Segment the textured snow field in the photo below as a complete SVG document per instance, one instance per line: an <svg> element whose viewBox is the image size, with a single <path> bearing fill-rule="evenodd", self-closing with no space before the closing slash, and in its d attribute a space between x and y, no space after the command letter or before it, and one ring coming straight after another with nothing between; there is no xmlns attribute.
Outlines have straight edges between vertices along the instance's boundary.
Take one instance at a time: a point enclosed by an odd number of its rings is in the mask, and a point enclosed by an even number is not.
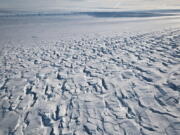
<svg viewBox="0 0 180 135"><path fill-rule="evenodd" d="M48 31L43 31L46 26L43 22L31 24L21 21L14 25L10 20L4 25L2 19L0 30L4 32L1 35L0 66L0 135L180 135L180 34L180 27L166 29L164 23L167 22L168 26L173 26L173 23L179 21L173 19L168 22L162 20L152 25L154 21L150 23L146 22L132 25L122 23L122 31L127 31L131 32L132 28L137 29L142 26L142 33L103 34L91 32L108 28L113 33L117 27L116 22L110 23L108 21L103 25L95 23L93 31L91 26L86 24L82 21L78 26L81 25L79 31L83 31L86 33L79 36L75 34L70 36L66 33L66 28L62 26L57 25L63 29L64 35L56 35L53 40L49 41L46 39L52 37L54 33L58 34L59 29L57 29L56 24L47 25L47 29L53 25L54 28ZM74 32L78 31L78 27L71 27L69 23L68 31L72 30ZM156 31L154 26L158 27L161 29ZM39 36L43 35L44 40ZM164 29L159 27L164 25ZM152 27L146 27L147 24ZM83 30L89 27L89 30ZM38 31L35 27L39 27ZM31 35L31 40L28 39Z"/></svg>

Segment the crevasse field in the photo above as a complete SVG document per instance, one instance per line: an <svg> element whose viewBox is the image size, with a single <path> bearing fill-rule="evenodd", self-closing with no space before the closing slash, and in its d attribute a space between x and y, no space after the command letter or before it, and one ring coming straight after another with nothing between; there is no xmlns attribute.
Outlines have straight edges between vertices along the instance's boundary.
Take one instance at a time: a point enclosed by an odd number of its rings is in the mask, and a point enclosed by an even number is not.
<svg viewBox="0 0 180 135"><path fill-rule="evenodd" d="M108 0L103 1L75 0L63 1L52 3L48 5L48 0L32 3L28 0L27 3L20 0L16 0L19 4L15 2L8 2L0 0L1 5L0 8L0 135L180 135L180 7L180 2L175 0L164 0L150 2L142 0L122 2L112 2ZM142 1L144 6L139 6Z"/></svg>

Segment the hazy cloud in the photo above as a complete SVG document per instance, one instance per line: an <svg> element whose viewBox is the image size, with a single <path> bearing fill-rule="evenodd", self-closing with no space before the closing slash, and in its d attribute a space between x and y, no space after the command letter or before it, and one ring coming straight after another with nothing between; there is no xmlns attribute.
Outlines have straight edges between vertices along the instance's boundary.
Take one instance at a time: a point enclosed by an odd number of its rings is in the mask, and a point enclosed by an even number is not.
<svg viewBox="0 0 180 135"><path fill-rule="evenodd" d="M169 9L176 8L176 9L180 8L180 0L0 0L0 9L6 9L25 10L43 10L62 9L72 9L70 10L77 9L77 10L84 9L89 9L108 8L124 10L143 9Z"/></svg>

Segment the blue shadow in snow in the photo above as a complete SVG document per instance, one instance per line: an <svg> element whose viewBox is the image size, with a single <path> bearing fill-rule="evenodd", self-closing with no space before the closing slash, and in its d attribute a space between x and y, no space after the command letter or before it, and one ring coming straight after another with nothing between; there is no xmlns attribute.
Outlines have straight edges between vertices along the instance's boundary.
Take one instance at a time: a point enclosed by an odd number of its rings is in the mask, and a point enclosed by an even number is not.
<svg viewBox="0 0 180 135"><path fill-rule="evenodd" d="M74 16L85 15L92 16L98 18L117 18L132 17L130 18L137 17L154 17L169 16L173 16L180 15L180 10L178 9L173 10L169 9L165 9L167 10L155 10L137 11L109 11L85 12L71 12L67 13L55 12L45 12L47 13L40 12L36 13L26 12L13 12L0 10L0 13L4 13L6 14L0 15L0 17L22 17L45 16Z"/></svg>
<svg viewBox="0 0 180 135"><path fill-rule="evenodd" d="M79 13L82 14L87 15L95 17L102 18L102 17L105 18L110 18L108 17L117 18L132 17L153 17L168 16L173 16L176 14L162 13L164 14L160 13L142 12L81 12L83 13Z"/></svg>

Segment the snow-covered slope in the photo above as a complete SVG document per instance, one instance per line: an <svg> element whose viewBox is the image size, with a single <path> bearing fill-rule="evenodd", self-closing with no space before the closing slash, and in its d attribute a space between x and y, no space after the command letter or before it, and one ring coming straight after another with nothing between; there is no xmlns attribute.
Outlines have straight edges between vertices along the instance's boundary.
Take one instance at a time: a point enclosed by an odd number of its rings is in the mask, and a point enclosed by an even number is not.
<svg viewBox="0 0 180 135"><path fill-rule="evenodd" d="M60 40L55 43L42 42L37 44L37 46L32 46L17 44L16 45L6 44L1 51L0 70L1 75L0 88L0 132L2 135L6 134L25 135L57 135L61 134L66 135L93 135L97 134L120 135L135 135L146 134L159 135L161 134L176 135L180 134L180 114L179 109L180 87L179 83L180 77L180 29L175 29L137 35L131 35L124 37L118 36L100 36L82 37L76 40Z"/></svg>
<svg viewBox="0 0 180 135"><path fill-rule="evenodd" d="M13 10L9 8L0 10L0 135L180 135L180 39L180 21L179 10L165 9L167 10L141 10L123 11L112 9L107 9L108 7L94 9L90 8L78 10L53 10L45 10L35 11L29 4L31 11L23 11ZM71 3L84 3L87 7L89 1L74 1ZM37 9L43 3L37 3ZM147 3L149 1L141 0L137 0ZM0 0L6 5L4 0ZM27 0L26 6L30 2Z"/></svg>

